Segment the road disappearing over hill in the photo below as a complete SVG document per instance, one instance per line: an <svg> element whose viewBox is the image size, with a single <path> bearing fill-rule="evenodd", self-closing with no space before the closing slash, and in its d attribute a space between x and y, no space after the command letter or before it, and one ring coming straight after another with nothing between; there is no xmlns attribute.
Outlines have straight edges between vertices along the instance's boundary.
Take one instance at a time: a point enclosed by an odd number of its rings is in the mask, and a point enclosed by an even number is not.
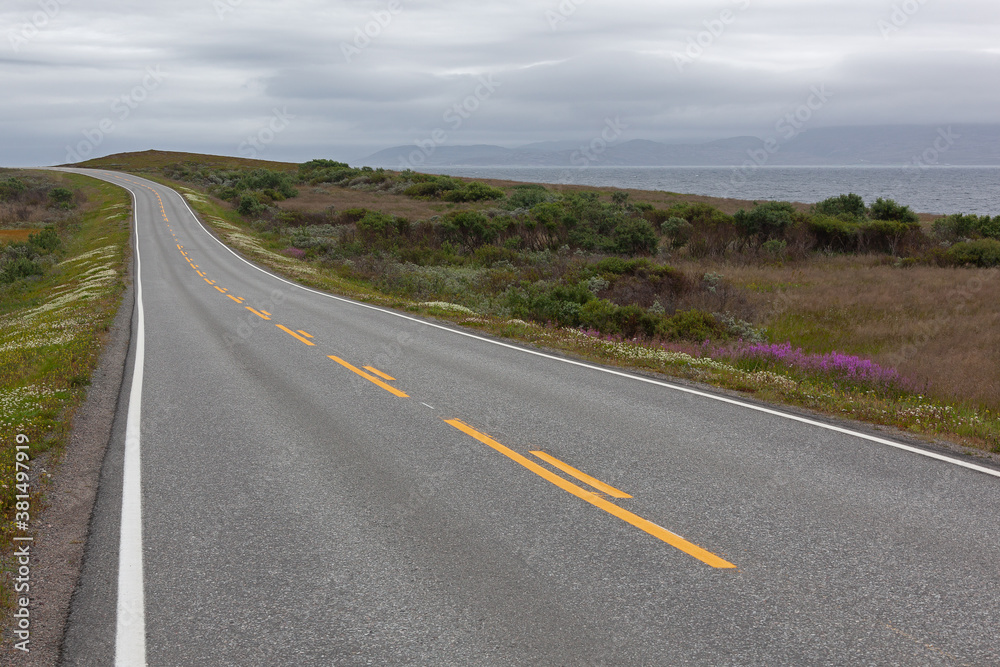
<svg viewBox="0 0 1000 667"><path fill-rule="evenodd" d="M107 171L75 170L119 184L135 197L137 294L130 359L63 651L66 664L238 665L415 664L971 664L1000 664L1000 520L996 511L1000 480L995 471L932 457L861 434L624 373L547 355L406 315L305 289L261 270L229 250L201 225L179 193L152 181Z"/></svg>

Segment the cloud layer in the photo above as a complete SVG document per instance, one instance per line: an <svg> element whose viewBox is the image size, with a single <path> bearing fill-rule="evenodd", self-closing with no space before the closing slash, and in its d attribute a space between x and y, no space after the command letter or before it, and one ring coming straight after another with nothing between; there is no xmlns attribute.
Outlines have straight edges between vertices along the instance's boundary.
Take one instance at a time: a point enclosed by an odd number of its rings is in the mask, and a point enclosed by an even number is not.
<svg viewBox="0 0 1000 667"><path fill-rule="evenodd" d="M353 160L380 148L446 136L448 144L495 143L508 146L543 140L585 140L600 132L607 118L619 118L628 126L626 138L689 141L747 134L766 137L783 117L802 108L817 86L828 92L827 99L809 114L809 126L897 124L995 123L1000 101L1000 49L996 45L1000 15L993 0L725 0L709 4L693 0L566 0L534 1L380 0L359 2L207 0L139 4L110 0L16 0L0 9L0 24L9 27L0 47L0 66L5 102L0 112L4 137L0 165L56 164L73 157L154 148L297 160L325 157Z"/></svg>

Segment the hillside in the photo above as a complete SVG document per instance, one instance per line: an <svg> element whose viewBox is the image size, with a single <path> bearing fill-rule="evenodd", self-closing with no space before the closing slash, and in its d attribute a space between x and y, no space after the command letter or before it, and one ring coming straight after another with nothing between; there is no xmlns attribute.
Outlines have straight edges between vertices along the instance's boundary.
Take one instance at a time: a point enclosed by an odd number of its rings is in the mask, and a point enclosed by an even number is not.
<svg viewBox="0 0 1000 667"><path fill-rule="evenodd" d="M179 164L189 168L228 169L262 168L280 171L296 171L297 164L235 157L208 155L194 153L152 150L148 151L119 153L92 159L72 165L61 165L88 168L96 168L145 173L159 172L165 167Z"/></svg>
<svg viewBox="0 0 1000 667"><path fill-rule="evenodd" d="M695 144L671 144L641 139L612 142L597 155L597 164L605 166L716 166L739 165L751 157L759 164L778 166L904 165L919 160L926 164L976 165L1000 165L1000 126L957 126L884 126L807 129L792 137L792 126L778 126L773 133L759 137L742 136ZM577 164L590 141L581 141L574 145L563 142L547 142L514 148L486 145L462 146L440 146L418 149L413 145L399 146L379 151L365 159L366 165L399 168L417 150L421 166L564 166ZM762 152L767 140L773 140L766 153Z"/></svg>

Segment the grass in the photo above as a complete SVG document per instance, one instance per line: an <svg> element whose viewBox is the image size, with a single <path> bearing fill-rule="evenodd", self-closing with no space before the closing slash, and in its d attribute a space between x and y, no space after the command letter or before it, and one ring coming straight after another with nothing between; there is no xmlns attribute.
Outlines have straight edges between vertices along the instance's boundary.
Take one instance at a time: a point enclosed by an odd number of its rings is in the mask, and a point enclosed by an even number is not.
<svg viewBox="0 0 1000 667"><path fill-rule="evenodd" d="M23 434L29 438L32 459L45 452L57 461L69 436L74 410L80 405L99 357L103 337L119 305L124 288L125 263L129 246L130 197L123 190L80 175L44 173L29 173L28 177L49 181L77 192L83 203L67 214L50 211L48 215L63 244L44 274L0 286L0 432L4 433L0 455L0 510L9 520L14 506L14 435ZM0 551L3 568L0 577L0 601L9 603L12 524L8 519L0 528ZM40 484L46 477L40 473L34 485L33 512L41 508ZM31 218L46 218L46 211L32 211Z"/></svg>
<svg viewBox="0 0 1000 667"><path fill-rule="evenodd" d="M727 265L716 262L679 262L676 266L693 271L720 271L736 286L746 286L754 309L759 312L770 341L785 341L815 352L837 351L864 356L899 371L939 401L958 400L983 409L1000 410L1000 309L1000 271L994 269L918 266L898 267L879 256L831 256L778 266Z"/></svg>

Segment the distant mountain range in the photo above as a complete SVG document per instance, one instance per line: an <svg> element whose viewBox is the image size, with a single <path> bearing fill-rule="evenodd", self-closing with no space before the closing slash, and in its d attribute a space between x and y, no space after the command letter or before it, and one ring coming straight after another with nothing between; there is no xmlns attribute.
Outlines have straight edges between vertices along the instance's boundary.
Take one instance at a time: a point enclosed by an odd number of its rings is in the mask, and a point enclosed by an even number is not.
<svg viewBox="0 0 1000 667"><path fill-rule="evenodd" d="M919 163L942 165L1000 165L1000 125L906 126L884 126L821 128L804 131L794 136L791 126L786 125L769 137L742 136L695 144L674 144L638 139L604 144L600 141L563 142L543 142L512 148L490 145L435 145L429 140L422 146L412 145L389 148L366 157L362 164L396 169L405 168L464 166L580 166L587 164L606 166L719 166L740 165L749 160L760 165L783 166L814 165L898 165Z"/></svg>

